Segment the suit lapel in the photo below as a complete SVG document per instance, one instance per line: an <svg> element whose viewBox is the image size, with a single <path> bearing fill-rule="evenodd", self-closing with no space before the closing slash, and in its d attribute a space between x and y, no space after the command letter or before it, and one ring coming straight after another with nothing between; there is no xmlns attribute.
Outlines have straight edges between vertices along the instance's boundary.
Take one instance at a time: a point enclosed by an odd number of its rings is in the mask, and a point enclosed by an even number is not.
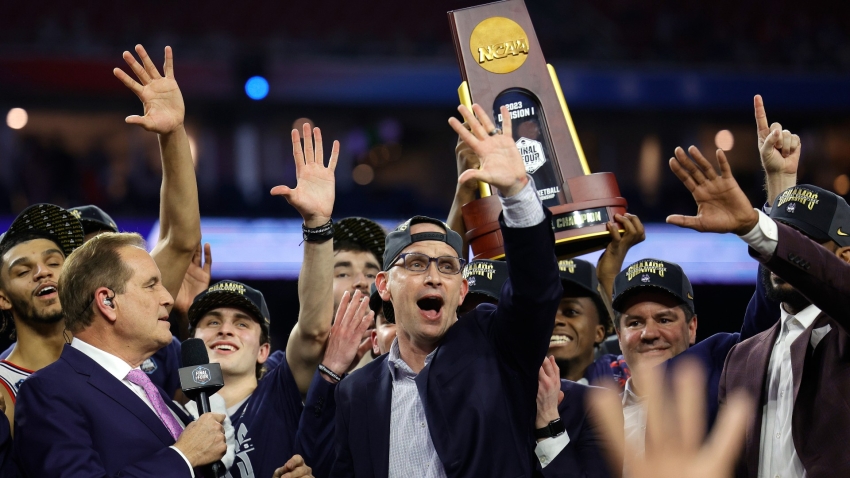
<svg viewBox="0 0 850 478"><path fill-rule="evenodd" d="M93 360L81 352L66 344L62 356L78 373L89 376L88 382L118 404L126 409L134 415L143 423L167 446L173 445L175 441L159 418L148 405L126 386L110 374Z"/></svg>
<svg viewBox="0 0 850 478"><path fill-rule="evenodd" d="M360 395L369 397L366 402L367 418L366 428L368 429L369 449L372 455L373 473L376 478L386 478L388 475L390 436L392 397L392 379L386 364L385 359L366 386L368 391ZM352 413L357 413L357 410L352 410Z"/></svg>
<svg viewBox="0 0 850 478"><path fill-rule="evenodd" d="M750 396L758 399L758 405L755 415L754 426L748 433L746 451L747 464L751 476L755 476L759 467L760 443L762 420L762 406L764 402L764 393L768 370L769 360L780 330L780 323L777 322L764 334L758 339L759 343L751 349L745 365L746 369L745 373L748 378L746 382L746 389Z"/></svg>

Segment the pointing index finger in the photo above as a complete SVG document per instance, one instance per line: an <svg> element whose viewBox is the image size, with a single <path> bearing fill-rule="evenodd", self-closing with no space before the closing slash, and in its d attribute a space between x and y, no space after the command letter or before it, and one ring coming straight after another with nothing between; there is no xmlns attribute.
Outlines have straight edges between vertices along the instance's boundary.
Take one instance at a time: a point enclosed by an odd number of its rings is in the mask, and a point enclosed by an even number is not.
<svg viewBox="0 0 850 478"><path fill-rule="evenodd" d="M755 116L758 134L761 138L765 138L769 134L770 130L765 111L763 99L759 94L754 97L754 102Z"/></svg>

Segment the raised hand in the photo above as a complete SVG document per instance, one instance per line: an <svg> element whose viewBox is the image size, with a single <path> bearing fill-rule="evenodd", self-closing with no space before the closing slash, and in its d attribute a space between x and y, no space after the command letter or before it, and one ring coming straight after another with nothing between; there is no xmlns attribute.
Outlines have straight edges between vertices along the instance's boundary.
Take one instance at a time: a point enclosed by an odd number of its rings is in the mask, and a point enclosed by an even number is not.
<svg viewBox="0 0 850 478"><path fill-rule="evenodd" d="M667 219L667 223L704 232L728 233L733 232L739 235L743 235L750 231L758 223L758 214L752 207L748 199L731 174L731 169L723 151L718 149L716 154L721 173L719 176L714 168L695 146L690 146L689 151L694 158L693 162L680 146L675 149L675 157L669 160L671 169L693 195L698 207L697 216L670 215Z"/></svg>
<svg viewBox="0 0 850 478"><path fill-rule="evenodd" d="M560 388L560 372L553 356L549 356L545 358L539 371L538 382L538 389L536 401L537 405L537 414L535 428L542 428L548 425L552 421L559 418L558 406L564 397L564 393Z"/></svg>
<svg viewBox="0 0 850 478"><path fill-rule="evenodd" d="M796 177L797 173L801 149L800 136L791 133L787 129L783 130L781 124L775 123L768 126L763 100L760 95L755 95L754 100L755 117L757 128L759 150L762 164L767 174L784 174Z"/></svg>
<svg viewBox="0 0 850 478"><path fill-rule="evenodd" d="M204 244L203 251L203 255L204 261L202 266L202 259L201 244L199 243L190 263L176 298L174 302L173 309L186 314L195 297L204 291L209 287L211 279L211 267L212 263L211 248L209 243Z"/></svg>
<svg viewBox="0 0 850 478"><path fill-rule="evenodd" d="M303 127L304 143L303 152L301 145L301 138L297 129L293 129L291 135L296 169L297 185L292 189L284 185L274 187L271 191L271 195L282 196L301 214L307 227L315 228L323 225L330 220L335 198L335 180L334 173L337 163L339 152L339 142L334 140L327 168L324 164L321 132L319 128L313 128L312 135L309 124L305 123Z"/></svg>
<svg viewBox="0 0 850 478"><path fill-rule="evenodd" d="M620 271L630 248L639 243L644 241L646 237L644 227L637 215L627 214L623 215L615 214L614 220L606 224L611 240L597 262L597 276L609 301L612 296L613 286L616 276ZM624 235L619 232L621 227L625 231Z"/></svg>
<svg viewBox="0 0 850 478"><path fill-rule="evenodd" d="M349 370L358 360L358 354L367 350L371 342L363 341L364 334L368 327L374 320L374 312L369 309L369 297L357 289L352 297L347 291L343 294L330 334L322 363L333 372L340 376Z"/></svg>
<svg viewBox="0 0 850 478"><path fill-rule="evenodd" d="M138 124L148 131L164 134L169 134L183 125L185 110L183 98L174 76L172 50L170 46L165 46L165 61L163 70L166 76L161 76L142 45L136 45L135 50L142 62L140 65L129 51L123 52L123 58L139 80L135 81L119 67L113 70L114 75L136 94L143 104L144 108L144 116L131 115L124 120L129 124Z"/></svg>
<svg viewBox="0 0 850 478"><path fill-rule="evenodd" d="M459 120L453 117L449 119L449 124L466 144L479 156L481 164L480 169L468 169L459 176L458 182L463 184L475 180L485 182L498 188L504 197L510 197L518 193L528 182L524 163L513 139L510 114L504 105L501 109L503 121L501 133L499 132L485 111L479 105L473 104L474 115L462 104L457 108L472 131L467 130Z"/></svg>
<svg viewBox="0 0 850 478"><path fill-rule="evenodd" d="M703 441L705 426L705 389L704 372L698 362L681 363L674 372L672 389L665 389L663 381L656 370L648 370L646 389L647 419L646 453L641 457L632 446L625 444L625 461L631 478L732 478L736 460L742 450L747 426L753 413L754 404L750 398L742 394L732 395L720 413L713 429L707 440ZM621 405L617 396L600 389L593 388L589 402L594 404L590 411L599 424L606 444L623 447L623 426Z"/></svg>

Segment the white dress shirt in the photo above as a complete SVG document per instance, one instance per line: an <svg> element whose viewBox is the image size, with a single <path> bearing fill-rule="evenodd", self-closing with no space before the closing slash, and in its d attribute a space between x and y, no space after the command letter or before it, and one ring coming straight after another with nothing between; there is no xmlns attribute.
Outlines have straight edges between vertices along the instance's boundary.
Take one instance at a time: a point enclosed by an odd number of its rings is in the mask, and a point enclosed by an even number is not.
<svg viewBox="0 0 850 478"><path fill-rule="evenodd" d="M759 478L805 478L806 474L795 448L792 433L792 421L794 402L794 382L792 372L791 345L814 321L821 311L813 304L794 315L789 314L781 307L780 332L771 352L765 386L766 401L763 405L760 447L759 469L758 474Z"/></svg>
<svg viewBox="0 0 850 478"><path fill-rule="evenodd" d="M567 432L565 431L561 435L544 439L536 444L535 451L542 468L544 468L552 462L557 456L570 442L570 438Z"/></svg>
<svg viewBox="0 0 850 478"><path fill-rule="evenodd" d="M625 442L640 456L643 456L645 452L645 442L647 417L646 408L643 399L634 392L631 377L626 382L625 388L622 397L622 403L624 419Z"/></svg>
<svg viewBox="0 0 850 478"><path fill-rule="evenodd" d="M766 400L762 408L762 422L760 434L760 446L758 478L806 478L806 473L794 446L792 431L792 422L794 402L792 362L790 348L792 344L814 321L821 311L815 305L810 305L794 316L780 306L780 331L771 351L765 385ZM778 244L778 232L776 223L763 212L758 210L759 220L756 226L741 238L764 257L770 257L775 251Z"/></svg>
<svg viewBox="0 0 850 478"><path fill-rule="evenodd" d="M122 359L116 356L95 347L74 336L70 345L96 362L110 374L126 386L146 404L157 417L159 421L157 413L143 388L127 380L127 376L133 368ZM189 461L183 453L175 447L171 446L184 460L189 468L192 477L194 477L194 471ZM177 415L169 409L169 410L178 422L185 428L185 426Z"/></svg>

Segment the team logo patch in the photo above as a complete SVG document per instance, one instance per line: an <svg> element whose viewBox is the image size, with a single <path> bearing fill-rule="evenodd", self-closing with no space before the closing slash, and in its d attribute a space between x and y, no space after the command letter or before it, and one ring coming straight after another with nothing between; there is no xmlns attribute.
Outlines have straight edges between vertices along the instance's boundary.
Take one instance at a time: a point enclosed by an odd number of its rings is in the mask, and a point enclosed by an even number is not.
<svg viewBox="0 0 850 478"><path fill-rule="evenodd" d="M156 371L158 367L156 363L152 358L149 358L143 362L140 367L141 370L148 374L151 374Z"/></svg>
<svg viewBox="0 0 850 478"><path fill-rule="evenodd" d="M192 371L192 377L193 381L201 385L205 384L211 380L211 374L210 370L203 366L199 366Z"/></svg>
<svg viewBox="0 0 850 478"><path fill-rule="evenodd" d="M470 286L474 286L476 283L476 277L474 276L472 276L467 279L468 281L468 285Z"/></svg>
<svg viewBox="0 0 850 478"><path fill-rule="evenodd" d="M641 277L641 282L647 283L651 281L649 274L643 274Z"/></svg>
<svg viewBox="0 0 850 478"><path fill-rule="evenodd" d="M786 211L789 213L794 213L796 209L796 203L789 203L786 207Z"/></svg>

